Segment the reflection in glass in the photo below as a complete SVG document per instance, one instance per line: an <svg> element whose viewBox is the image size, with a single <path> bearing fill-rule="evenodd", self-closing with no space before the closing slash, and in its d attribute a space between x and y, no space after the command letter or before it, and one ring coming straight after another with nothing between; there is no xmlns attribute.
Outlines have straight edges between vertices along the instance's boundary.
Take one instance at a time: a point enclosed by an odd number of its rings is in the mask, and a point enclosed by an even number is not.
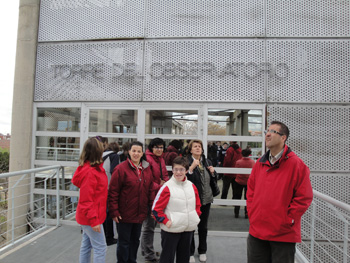
<svg viewBox="0 0 350 263"><path fill-rule="evenodd" d="M137 133L137 110L125 110L117 109L103 110L94 109L90 110L89 125L89 132L118 133Z"/></svg>
<svg viewBox="0 0 350 263"><path fill-rule="evenodd" d="M36 160L42 160L65 161L78 161L79 159L80 151L79 147L80 147L80 137L65 137L41 136L36 138Z"/></svg>
<svg viewBox="0 0 350 263"><path fill-rule="evenodd" d="M262 136L262 110L245 110L223 109L209 109L208 114L208 135L227 135L250 136Z"/></svg>
<svg viewBox="0 0 350 263"><path fill-rule="evenodd" d="M147 110L146 113L146 134L176 134L193 135L197 135L198 131L198 112L195 110Z"/></svg>
<svg viewBox="0 0 350 263"><path fill-rule="evenodd" d="M37 108L37 130L40 131L80 131L80 122L81 112L80 108Z"/></svg>

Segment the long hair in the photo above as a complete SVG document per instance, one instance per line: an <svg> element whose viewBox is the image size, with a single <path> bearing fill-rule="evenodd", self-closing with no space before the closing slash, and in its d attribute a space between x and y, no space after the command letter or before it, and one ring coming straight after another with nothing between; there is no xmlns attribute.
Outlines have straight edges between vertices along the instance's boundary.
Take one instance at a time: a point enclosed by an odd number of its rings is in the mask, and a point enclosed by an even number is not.
<svg viewBox="0 0 350 263"><path fill-rule="evenodd" d="M92 166L93 166L103 163L102 155L104 150L103 144L97 138L93 137L93 138L86 139L88 140L84 143L84 146L79 159L79 166L83 166L86 161L89 161L91 167Z"/></svg>

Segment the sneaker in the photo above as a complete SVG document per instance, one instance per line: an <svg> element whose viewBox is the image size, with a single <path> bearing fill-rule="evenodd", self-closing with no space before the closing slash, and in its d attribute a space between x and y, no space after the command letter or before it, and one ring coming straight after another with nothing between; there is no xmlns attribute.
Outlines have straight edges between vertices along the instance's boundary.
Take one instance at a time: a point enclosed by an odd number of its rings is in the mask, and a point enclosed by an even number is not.
<svg viewBox="0 0 350 263"><path fill-rule="evenodd" d="M189 263L195 263L196 262L194 256L190 256Z"/></svg>
<svg viewBox="0 0 350 263"><path fill-rule="evenodd" d="M207 258L206 254L199 254L199 261L202 262L206 262Z"/></svg>

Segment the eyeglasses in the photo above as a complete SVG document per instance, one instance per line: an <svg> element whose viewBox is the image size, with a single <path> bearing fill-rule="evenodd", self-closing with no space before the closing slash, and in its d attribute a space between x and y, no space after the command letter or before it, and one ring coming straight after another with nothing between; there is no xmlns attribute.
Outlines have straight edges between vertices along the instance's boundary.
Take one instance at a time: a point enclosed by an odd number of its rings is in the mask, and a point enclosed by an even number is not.
<svg viewBox="0 0 350 263"><path fill-rule="evenodd" d="M265 135L270 132L270 133L274 133L280 135L281 136L285 135L281 133L272 129L269 130L265 130L264 133Z"/></svg>
<svg viewBox="0 0 350 263"><path fill-rule="evenodd" d="M154 146L153 148L157 150L164 150L164 147L162 147Z"/></svg>
<svg viewBox="0 0 350 263"><path fill-rule="evenodd" d="M186 171L186 169L184 168L175 168L172 170L175 174L177 172L181 172L182 173Z"/></svg>

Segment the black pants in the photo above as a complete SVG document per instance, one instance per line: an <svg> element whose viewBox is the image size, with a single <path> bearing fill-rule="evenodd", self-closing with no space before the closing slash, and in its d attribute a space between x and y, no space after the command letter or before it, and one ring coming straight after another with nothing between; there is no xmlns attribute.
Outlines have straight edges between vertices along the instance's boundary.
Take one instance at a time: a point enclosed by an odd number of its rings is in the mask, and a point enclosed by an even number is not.
<svg viewBox="0 0 350 263"><path fill-rule="evenodd" d="M295 251L295 243L283 242L267 241L256 238L249 234L247 241L247 249L248 263L294 263Z"/></svg>
<svg viewBox="0 0 350 263"><path fill-rule="evenodd" d="M200 217L200 222L198 225L198 234L199 238L198 253L201 254L206 254L207 248L207 243L208 223L209 215L211 204L210 202L209 204L203 205L201 207L201 211L202 213ZM194 256L195 248L194 234L192 238L190 254Z"/></svg>
<svg viewBox="0 0 350 263"><path fill-rule="evenodd" d="M224 175L223 178L223 183L222 190L221 199L227 199L228 191L229 193L230 185L232 188L232 200L234 197L234 185L236 184L235 179L235 178Z"/></svg>
<svg viewBox="0 0 350 263"><path fill-rule="evenodd" d="M113 241L114 237L114 227L112 218L110 216L108 211L107 210L106 218L103 224L104 230L106 241L108 243Z"/></svg>
<svg viewBox="0 0 350 263"><path fill-rule="evenodd" d="M173 263L175 258L176 253L176 263L188 263L190 256L190 246L193 236L193 232L172 233L161 230L161 242L162 250L159 263Z"/></svg>
<svg viewBox="0 0 350 263"><path fill-rule="evenodd" d="M140 239L142 224L132 223L118 223L118 231L117 256L117 263L137 263L137 253L140 241Z"/></svg>
<svg viewBox="0 0 350 263"><path fill-rule="evenodd" d="M236 182L234 186L234 199L238 199L239 200L241 199L243 190L244 190L244 199L247 200L246 195L247 189L247 185L243 185L239 184ZM240 206L235 206L235 215L237 215L239 214ZM245 214L247 214L247 209L245 205Z"/></svg>

